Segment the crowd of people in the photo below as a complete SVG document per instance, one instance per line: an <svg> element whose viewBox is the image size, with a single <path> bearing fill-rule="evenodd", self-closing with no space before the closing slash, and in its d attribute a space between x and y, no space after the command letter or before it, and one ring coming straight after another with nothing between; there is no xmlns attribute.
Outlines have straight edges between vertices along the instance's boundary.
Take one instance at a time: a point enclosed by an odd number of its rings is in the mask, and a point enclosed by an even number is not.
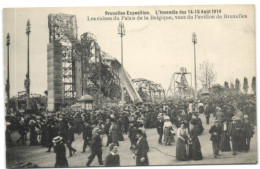
<svg viewBox="0 0 260 169"><path fill-rule="evenodd" d="M96 155L100 165L111 166L120 166L120 157L116 150L120 146L119 142L124 140L124 134L128 135L131 144L130 149L133 153L136 160L136 166L142 166L149 165L148 153L149 149L146 132L146 128L156 128L159 136L158 143L167 146L171 146L175 141L174 137L177 136L176 143L176 159L181 161L186 160L201 160L203 157L201 151L201 145L198 136L205 132L203 125L209 125L209 117L213 115L216 119L209 131L211 135L213 154L215 158L220 155L219 151L232 151L234 156L237 151L249 151L250 147L250 138L254 135L253 124L255 124L256 111L255 98L249 98L241 96L235 98L231 97L227 98L225 97L214 100L207 99L196 102L191 100L171 102L156 104L127 105L123 107L112 107L79 112L66 110L53 113L43 113L39 114L27 113L16 113L14 117L6 119L6 144L8 148L15 145L25 145L28 133L29 133L30 145L40 145L47 148L46 152L51 152L52 148L56 154L56 162L55 167L68 167L69 165L66 156L65 144L69 151L69 158L78 151L73 146L73 142L75 141L74 134L82 134L83 141L82 152L86 151L87 146L91 148L91 153L85 166L90 166ZM108 138L105 146L109 147L110 153L103 162L102 157L102 140L104 134ZM18 140L11 140L11 131L17 130L20 136ZM202 124L199 114L204 114L206 119L206 124Z"/></svg>

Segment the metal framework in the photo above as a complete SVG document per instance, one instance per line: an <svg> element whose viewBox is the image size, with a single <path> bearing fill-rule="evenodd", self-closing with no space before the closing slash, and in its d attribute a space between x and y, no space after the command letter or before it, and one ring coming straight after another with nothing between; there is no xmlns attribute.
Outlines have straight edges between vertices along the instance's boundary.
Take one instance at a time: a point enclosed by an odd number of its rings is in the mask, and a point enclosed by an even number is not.
<svg viewBox="0 0 260 169"><path fill-rule="evenodd" d="M56 41L60 42L62 45L62 58L63 76L64 92L64 98L63 98L65 103L71 103L74 101L76 93L75 92L75 59L73 54L76 53L72 50L75 50L78 42L77 39L77 24L76 17L75 15L61 14L51 14L48 16L49 38L49 43Z"/></svg>
<svg viewBox="0 0 260 169"><path fill-rule="evenodd" d="M159 84L149 80L141 78L136 78L138 79L133 79L132 81L140 96L142 97L143 101L150 102L159 102L164 100L165 98L165 91L161 85L162 84Z"/></svg>
<svg viewBox="0 0 260 169"><path fill-rule="evenodd" d="M188 97L189 99L192 95L193 90L192 89L189 84L186 77L188 75L190 75L190 81L192 84L192 77L190 72L187 72L186 68L185 67L181 67L179 72L175 72L172 76L170 84L166 94L168 98L169 97L173 97L186 98Z"/></svg>

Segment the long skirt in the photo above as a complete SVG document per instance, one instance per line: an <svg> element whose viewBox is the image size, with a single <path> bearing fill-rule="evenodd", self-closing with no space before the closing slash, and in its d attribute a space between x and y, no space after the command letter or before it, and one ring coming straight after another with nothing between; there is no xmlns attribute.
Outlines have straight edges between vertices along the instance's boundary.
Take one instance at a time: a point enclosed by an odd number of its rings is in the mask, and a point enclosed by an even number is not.
<svg viewBox="0 0 260 169"><path fill-rule="evenodd" d="M222 151L224 152L225 151L231 151L230 141L229 136L225 133L223 133L221 137L221 148L220 146L221 150Z"/></svg>
<svg viewBox="0 0 260 169"><path fill-rule="evenodd" d="M54 167L57 168L62 168L69 167L68 162L66 158L61 158L63 159L56 159L56 162Z"/></svg>
<svg viewBox="0 0 260 169"><path fill-rule="evenodd" d="M191 143L193 144L189 145L189 158L195 160L201 160L203 159L201 151L201 147L198 139L196 139Z"/></svg>
<svg viewBox="0 0 260 169"><path fill-rule="evenodd" d="M183 161L188 160L187 149L187 144L182 139L178 138L177 140L176 147L176 160Z"/></svg>
<svg viewBox="0 0 260 169"><path fill-rule="evenodd" d="M118 134L117 132L118 138L119 141L124 141L124 139L121 128L118 128Z"/></svg>

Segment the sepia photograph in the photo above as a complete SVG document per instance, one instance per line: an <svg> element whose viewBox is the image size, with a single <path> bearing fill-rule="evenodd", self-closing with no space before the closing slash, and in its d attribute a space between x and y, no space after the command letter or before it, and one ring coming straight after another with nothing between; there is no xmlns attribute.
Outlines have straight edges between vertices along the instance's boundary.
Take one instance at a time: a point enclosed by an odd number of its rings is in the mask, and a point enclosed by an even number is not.
<svg viewBox="0 0 260 169"><path fill-rule="evenodd" d="M108 167L162 166L237 164L258 164L256 82L256 54L255 5L191 5L169 6L125 6L103 7L58 7L4 8L3 13L4 103L3 114L5 121L5 162L7 168L65 168Z"/></svg>

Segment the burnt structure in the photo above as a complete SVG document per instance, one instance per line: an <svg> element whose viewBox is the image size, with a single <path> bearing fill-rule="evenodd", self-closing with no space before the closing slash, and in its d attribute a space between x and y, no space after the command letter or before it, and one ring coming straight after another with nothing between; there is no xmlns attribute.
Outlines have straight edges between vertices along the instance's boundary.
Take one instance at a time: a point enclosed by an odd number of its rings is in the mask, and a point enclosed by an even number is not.
<svg viewBox="0 0 260 169"><path fill-rule="evenodd" d="M102 100L119 101L121 96L120 83L122 83L124 87L124 92L130 97L132 102L137 103L143 102L142 100L133 86L130 77L117 60L101 50L100 46L98 44L94 35L88 32L84 33L78 39L76 15L60 14L50 14L48 17L49 37L48 52L48 111L55 111L67 105L72 105L83 95L88 94L95 98L97 104L102 104Z"/></svg>

